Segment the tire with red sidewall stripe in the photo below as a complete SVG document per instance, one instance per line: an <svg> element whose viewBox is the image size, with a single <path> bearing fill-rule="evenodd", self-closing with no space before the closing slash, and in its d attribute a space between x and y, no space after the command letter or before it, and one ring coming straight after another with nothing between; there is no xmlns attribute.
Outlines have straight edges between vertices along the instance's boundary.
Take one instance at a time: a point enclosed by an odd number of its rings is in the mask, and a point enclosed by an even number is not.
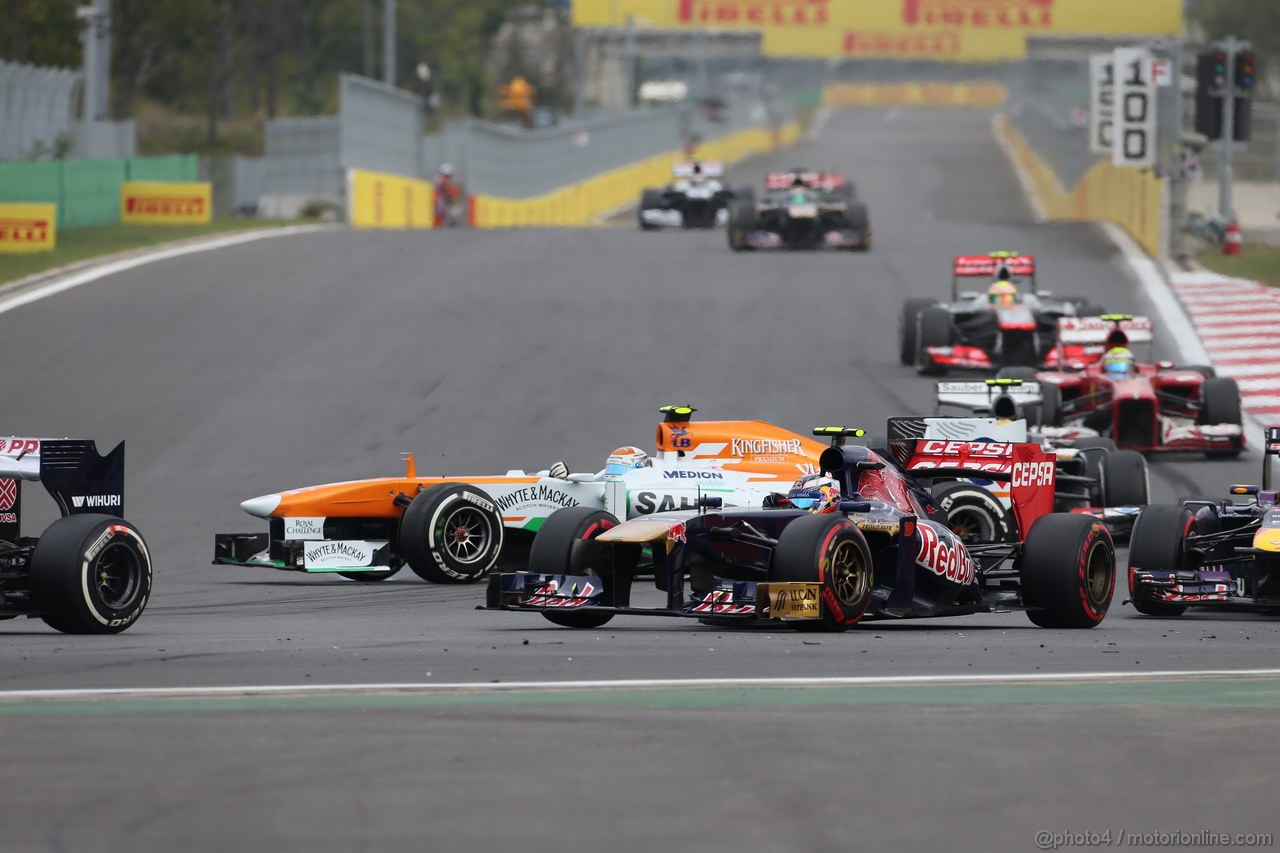
<svg viewBox="0 0 1280 853"><path fill-rule="evenodd" d="M1115 548L1110 534L1102 523L1091 517L1078 514L1055 513L1040 517L1032 526L1015 566L1019 571L1021 596L1029 618L1036 625L1049 628L1094 628L1105 618L1113 596L1116 576Z"/></svg>
<svg viewBox="0 0 1280 853"><path fill-rule="evenodd" d="M141 616L150 596L153 572L149 551L140 533L132 524L117 517L99 514L77 514L57 520L44 532L34 550L30 564L32 604L47 624L59 631L78 634L114 634L125 630Z"/></svg>
<svg viewBox="0 0 1280 853"><path fill-rule="evenodd" d="M790 624L803 631L844 631L858 622L865 613L870 601L873 582L873 566L869 549L861 530L843 515L824 514L803 516L789 523L783 530L773 554L769 575L770 581L821 583L822 615L820 620L796 621Z"/></svg>
<svg viewBox="0 0 1280 853"><path fill-rule="evenodd" d="M541 574L582 576L589 574L601 552L593 540L619 523L615 516L605 511L583 506L560 508L548 517L534 538L529 554L529 571ZM542 611L542 615L554 624L574 628L596 628L611 620L613 613L585 612L568 609Z"/></svg>
<svg viewBox="0 0 1280 853"><path fill-rule="evenodd" d="M495 502L485 491L468 484L444 483L429 487L415 496L402 517L399 530L399 546L401 554L414 572L427 581L437 583L473 583L485 577L496 562L502 547L504 536L503 522Z"/></svg>
<svg viewBox="0 0 1280 853"><path fill-rule="evenodd" d="M1134 568L1178 572L1184 569L1184 542L1188 534L1195 532L1195 515L1183 505L1156 504L1145 507L1135 521L1130 542L1128 580L1130 600L1136 610L1144 615L1176 617L1185 612L1188 605L1151 600L1134 588Z"/></svg>

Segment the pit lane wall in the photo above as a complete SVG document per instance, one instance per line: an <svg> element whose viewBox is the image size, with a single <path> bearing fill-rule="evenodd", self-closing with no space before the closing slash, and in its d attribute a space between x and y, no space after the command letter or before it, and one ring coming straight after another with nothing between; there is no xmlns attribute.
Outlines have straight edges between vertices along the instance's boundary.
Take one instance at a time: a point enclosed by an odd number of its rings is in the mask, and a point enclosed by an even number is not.
<svg viewBox="0 0 1280 853"><path fill-rule="evenodd" d="M1134 168L1113 166L1109 160L1099 160L1088 166L1072 186L1065 187L1057 172L1005 114L996 117L995 132L1002 145L1031 183L1030 191L1034 193L1046 219L1110 221L1122 227L1153 258L1161 254L1162 217L1164 192L1163 181L1151 174Z"/></svg>
<svg viewBox="0 0 1280 853"><path fill-rule="evenodd" d="M670 150L540 195L528 198L513 199L484 194L472 195L468 210L469 225L480 228L492 228L530 226L586 226L613 212L635 203L644 187L662 187L670 181L672 162L687 159L690 155L677 150ZM792 121L775 130L751 127L699 145L694 155L701 160L718 160L731 165L753 155L790 145L801 137L802 127L798 121Z"/></svg>

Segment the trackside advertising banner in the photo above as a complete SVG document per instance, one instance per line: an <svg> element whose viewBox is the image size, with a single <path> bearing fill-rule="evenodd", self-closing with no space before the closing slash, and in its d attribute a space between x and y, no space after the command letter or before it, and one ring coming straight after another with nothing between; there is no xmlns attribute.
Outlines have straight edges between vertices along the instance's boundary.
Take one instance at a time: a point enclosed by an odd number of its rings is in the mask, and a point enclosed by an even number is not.
<svg viewBox="0 0 1280 853"><path fill-rule="evenodd" d="M22 253L54 250L56 243L56 205L52 204L0 203L0 253Z"/></svg>
<svg viewBox="0 0 1280 853"><path fill-rule="evenodd" d="M406 228L425 229L433 226L434 189L429 182L392 174L351 168L348 172L347 190L348 220L351 226L358 228Z"/></svg>
<svg viewBox="0 0 1280 853"><path fill-rule="evenodd" d="M174 225L207 224L212 219L211 184L204 182L170 182L140 181L136 182L126 182L121 185L120 210L120 222L132 224L170 224Z"/></svg>
<svg viewBox="0 0 1280 853"><path fill-rule="evenodd" d="M625 27L630 17L636 26L647 28L710 28L760 31L764 53L776 56L830 58L900 58L951 61L994 62L1026 57L1026 36L1180 36L1183 25L1181 0L899 0L573 0L573 24L582 27Z"/></svg>

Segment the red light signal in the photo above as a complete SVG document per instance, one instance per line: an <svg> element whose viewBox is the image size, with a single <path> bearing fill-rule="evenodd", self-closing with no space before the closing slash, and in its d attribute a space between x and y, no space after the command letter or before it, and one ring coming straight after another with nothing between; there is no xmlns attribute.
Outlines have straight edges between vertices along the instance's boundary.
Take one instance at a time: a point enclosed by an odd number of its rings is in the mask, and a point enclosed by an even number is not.
<svg viewBox="0 0 1280 853"><path fill-rule="evenodd" d="M1235 87L1243 93L1252 91L1256 78L1254 53L1250 50L1245 50L1236 54L1233 78Z"/></svg>

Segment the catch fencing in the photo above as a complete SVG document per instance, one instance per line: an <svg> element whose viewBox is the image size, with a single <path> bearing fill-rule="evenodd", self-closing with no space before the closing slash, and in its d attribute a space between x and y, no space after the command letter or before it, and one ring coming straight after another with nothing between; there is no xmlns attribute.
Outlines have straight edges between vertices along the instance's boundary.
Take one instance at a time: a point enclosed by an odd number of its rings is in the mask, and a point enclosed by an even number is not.
<svg viewBox="0 0 1280 853"><path fill-rule="evenodd" d="M74 136L76 121L76 102L81 86L81 73L68 69L39 67L0 61L0 161L27 160L50 154L70 145Z"/></svg>
<svg viewBox="0 0 1280 853"><path fill-rule="evenodd" d="M343 207L346 170L359 169L428 180L443 163L450 163L468 192L512 199L533 198L665 152L688 150L688 145L728 138L750 128L775 130L795 121L796 107L792 98L737 97L713 109L665 105L566 120L552 127L527 129L512 125L476 120L446 122L441 133L423 134L423 101L413 94L352 75L343 75L338 115L274 120L265 125L265 154L258 172L233 164L220 167L214 183L223 187L218 195L242 200L257 197L260 215L293 217L306 207Z"/></svg>

